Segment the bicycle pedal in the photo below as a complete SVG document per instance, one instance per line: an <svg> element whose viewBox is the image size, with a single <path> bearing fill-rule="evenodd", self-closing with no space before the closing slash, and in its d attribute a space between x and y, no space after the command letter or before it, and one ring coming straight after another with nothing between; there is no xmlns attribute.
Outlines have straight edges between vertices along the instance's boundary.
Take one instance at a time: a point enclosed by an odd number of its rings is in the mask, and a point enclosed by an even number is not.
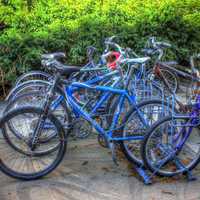
<svg viewBox="0 0 200 200"><path fill-rule="evenodd" d="M112 159L115 165L118 166L119 166L116 156L113 156L113 153L112 155Z"/></svg>

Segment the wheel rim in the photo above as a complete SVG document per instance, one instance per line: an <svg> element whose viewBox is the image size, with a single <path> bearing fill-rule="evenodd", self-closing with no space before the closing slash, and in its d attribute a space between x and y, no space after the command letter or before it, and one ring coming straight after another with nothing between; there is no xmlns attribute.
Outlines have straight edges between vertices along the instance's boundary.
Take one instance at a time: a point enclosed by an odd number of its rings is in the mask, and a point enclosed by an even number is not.
<svg viewBox="0 0 200 200"><path fill-rule="evenodd" d="M200 136L199 132L196 127L194 127L190 136L181 150L177 152L175 150L175 146L183 140L183 134L185 134L189 127L184 127L177 124L185 123L185 119L176 119L176 121L172 120L166 121L155 128L152 132L145 146L145 153L147 160L148 164L151 168L151 169L159 171L159 173L167 175L173 175L181 173L185 171L195 164L199 158L200 154L200 149L199 142ZM175 139L179 133L179 138ZM175 151L176 153L176 155L173 155ZM180 167L181 165L186 169Z"/></svg>
<svg viewBox="0 0 200 200"><path fill-rule="evenodd" d="M1 144L1 167L6 168L13 172L17 175L22 176L41 176L41 174L46 173L54 167L58 162L61 157L62 153L64 150L66 141L60 138L59 130L57 126L51 119L47 120L54 126L54 130L52 127L51 131L56 131L56 136L47 144L38 144L37 148L33 151L29 149L29 152L27 143L23 140L16 137L7 129L7 122L10 120L16 119L20 125L20 131L30 132L30 130L34 130L34 126L32 129L26 125L31 124L27 120L23 119L24 120L19 120L20 116L25 115L23 114L29 115L40 116L39 112L35 112L26 111L22 110L22 113L19 113L13 116L3 123L3 129L2 131L4 136L0 138ZM40 154L46 149L50 147L54 148L54 151L44 154ZM18 146L21 151L18 151L14 148ZM12 144L15 143L15 147L11 145L10 140L12 140ZM56 144L57 146L56 151L55 148Z"/></svg>

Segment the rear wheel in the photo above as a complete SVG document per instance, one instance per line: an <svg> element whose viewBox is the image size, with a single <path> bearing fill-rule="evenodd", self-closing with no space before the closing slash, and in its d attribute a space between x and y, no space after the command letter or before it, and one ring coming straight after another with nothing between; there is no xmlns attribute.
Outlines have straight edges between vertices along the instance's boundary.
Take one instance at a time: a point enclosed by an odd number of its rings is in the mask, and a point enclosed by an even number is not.
<svg viewBox="0 0 200 200"><path fill-rule="evenodd" d="M142 141L144 137L146 132L152 125L153 124L161 118L172 113L172 105L169 105L167 102L158 100L149 100L139 103L136 107L132 107L124 118L122 122L123 129L119 131L122 132L124 138L126 138L130 136L138 136L142 138L140 139L125 140L120 142L122 150L128 160L138 165L142 165L143 163L140 150Z"/></svg>
<svg viewBox="0 0 200 200"><path fill-rule="evenodd" d="M16 86L24 82L32 80L43 80L48 81L50 79L51 75L45 72L41 71L32 71L28 72L22 75L16 80L15 85Z"/></svg>

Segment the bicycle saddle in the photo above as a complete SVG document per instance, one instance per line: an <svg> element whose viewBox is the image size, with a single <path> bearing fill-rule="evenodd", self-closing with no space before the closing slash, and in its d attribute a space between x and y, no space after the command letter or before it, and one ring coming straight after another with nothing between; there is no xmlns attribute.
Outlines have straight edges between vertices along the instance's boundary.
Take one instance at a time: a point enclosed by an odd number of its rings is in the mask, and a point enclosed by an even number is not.
<svg viewBox="0 0 200 200"><path fill-rule="evenodd" d="M178 62L174 61L162 61L162 64L171 65L169 66L178 65Z"/></svg>
<svg viewBox="0 0 200 200"><path fill-rule="evenodd" d="M56 60L48 61L50 60L42 60L42 65L55 72L57 72L61 74L61 75L65 75L66 76L71 74L75 72L79 72L81 68L82 67L76 66L72 66L63 64L60 62Z"/></svg>
<svg viewBox="0 0 200 200"><path fill-rule="evenodd" d="M140 58L134 58L128 59L130 58L123 60L127 63L132 64L141 64L145 63L150 60L150 57L142 57Z"/></svg>
<svg viewBox="0 0 200 200"><path fill-rule="evenodd" d="M48 60L52 59L51 60L55 59L59 59L64 58L66 57L65 53L61 52L56 52L56 53L42 54L41 58L44 59L50 59Z"/></svg>

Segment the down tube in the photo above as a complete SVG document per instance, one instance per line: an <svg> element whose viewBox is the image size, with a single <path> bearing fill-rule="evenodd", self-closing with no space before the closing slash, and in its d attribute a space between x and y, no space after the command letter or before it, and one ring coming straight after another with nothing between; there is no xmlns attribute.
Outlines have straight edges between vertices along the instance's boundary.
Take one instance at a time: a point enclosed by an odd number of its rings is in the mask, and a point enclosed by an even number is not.
<svg viewBox="0 0 200 200"><path fill-rule="evenodd" d="M113 129L114 131L118 123L119 119L121 113L125 98L125 94L121 94L123 95L120 95L119 105L118 103L116 112L114 112L114 115L110 130L109 129L108 136L111 138L113 138Z"/></svg>
<svg viewBox="0 0 200 200"><path fill-rule="evenodd" d="M84 118L86 120L91 123L94 128L101 134L105 134L105 132L103 128L94 120L93 120L89 114L90 113L86 113L73 99L73 97L71 91L68 89L70 88L66 89L67 99L69 103L71 108L78 114Z"/></svg>

